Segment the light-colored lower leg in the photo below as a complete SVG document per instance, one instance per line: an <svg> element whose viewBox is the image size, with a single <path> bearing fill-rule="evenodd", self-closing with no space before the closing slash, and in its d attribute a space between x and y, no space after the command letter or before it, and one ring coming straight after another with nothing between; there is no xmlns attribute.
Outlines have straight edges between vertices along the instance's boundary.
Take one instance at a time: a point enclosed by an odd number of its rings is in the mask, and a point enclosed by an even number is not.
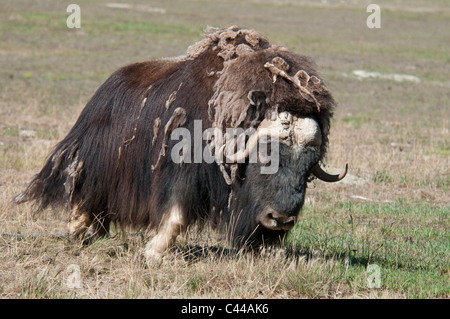
<svg viewBox="0 0 450 319"><path fill-rule="evenodd" d="M74 209L71 213L69 217L68 228L70 237L75 239L78 238L83 238L86 232L91 224L93 220L93 218L92 214L85 212L81 212L77 209Z"/></svg>
<svg viewBox="0 0 450 319"><path fill-rule="evenodd" d="M151 241L149 241L145 248L144 255L148 264L150 265L157 261L161 260L164 253L173 246L178 235L186 231L186 224L181 210L179 205L174 205L169 211L163 219L162 223L155 237L153 237Z"/></svg>

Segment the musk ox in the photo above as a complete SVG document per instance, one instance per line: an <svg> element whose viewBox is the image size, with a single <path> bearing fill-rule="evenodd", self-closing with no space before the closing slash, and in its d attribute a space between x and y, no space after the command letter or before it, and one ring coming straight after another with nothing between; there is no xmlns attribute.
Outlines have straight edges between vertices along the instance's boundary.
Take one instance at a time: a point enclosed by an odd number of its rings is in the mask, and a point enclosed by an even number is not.
<svg viewBox="0 0 450 319"><path fill-rule="evenodd" d="M327 151L330 122L335 106L335 101L314 67L311 59L293 52L282 46L272 45L258 32L233 26L228 28L207 28L202 40L190 46L184 56L136 63L120 68L103 83L82 111L76 123L64 139L57 144L41 171L33 178L26 190L15 198L16 202L34 201L38 209L54 206L70 210L68 226L70 236L85 238L87 234L99 236L108 234L111 223L119 226L155 230L156 234L146 246L144 253L149 263L158 259L174 244L176 237L190 226L208 223L225 232L236 247L252 248L279 240L293 227L304 202L307 182L313 175L329 183L345 177L347 166L340 175L329 175L318 166ZM212 128L209 134L200 134L200 142L180 144L180 134L186 131L195 134L199 123L205 128ZM207 162L201 154L209 153L216 160ZM261 170L271 165L276 168L268 173ZM234 135L225 133L230 129L242 132ZM259 149L266 147L265 162ZM238 148L238 139L245 147Z"/></svg>

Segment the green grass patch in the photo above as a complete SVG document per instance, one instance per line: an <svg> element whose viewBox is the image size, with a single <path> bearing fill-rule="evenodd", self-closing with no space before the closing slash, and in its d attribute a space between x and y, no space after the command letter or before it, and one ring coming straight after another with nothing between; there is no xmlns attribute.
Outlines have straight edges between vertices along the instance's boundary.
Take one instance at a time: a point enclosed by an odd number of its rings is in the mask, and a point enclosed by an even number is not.
<svg viewBox="0 0 450 319"><path fill-rule="evenodd" d="M67 16L64 11L57 14L53 13L37 12L25 12L18 14L16 14L16 18L9 20L7 24L0 25L0 31L18 32L22 34L32 34L37 32L53 30L67 28L66 23Z"/></svg>
<svg viewBox="0 0 450 319"><path fill-rule="evenodd" d="M366 281L368 264L376 264L381 270L381 288L403 293L412 298L446 297L450 294L449 276L450 266L450 237L447 224L450 213L450 207L435 207L428 205L401 201L396 203L376 204L358 204L350 202L318 208L306 208L301 219L290 234L287 241L293 251L310 257L320 255L328 259L338 260L338 265L331 275L337 280L346 282L354 288L364 291L368 289Z"/></svg>

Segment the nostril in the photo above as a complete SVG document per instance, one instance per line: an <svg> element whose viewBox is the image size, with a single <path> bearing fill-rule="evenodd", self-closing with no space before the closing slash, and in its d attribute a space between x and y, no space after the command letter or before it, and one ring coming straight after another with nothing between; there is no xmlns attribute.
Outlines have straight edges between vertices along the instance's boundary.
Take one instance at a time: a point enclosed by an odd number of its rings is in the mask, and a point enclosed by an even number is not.
<svg viewBox="0 0 450 319"><path fill-rule="evenodd" d="M280 213L270 208L266 208L259 216L259 221L263 227L270 229L277 230L287 230L291 229L294 225L296 221L296 216L290 215L292 214Z"/></svg>
<svg viewBox="0 0 450 319"><path fill-rule="evenodd" d="M265 227L271 229L276 228L278 223L276 218L275 213L272 209L267 209L262 212L261 213L259 219L260 223Z"/></svg>

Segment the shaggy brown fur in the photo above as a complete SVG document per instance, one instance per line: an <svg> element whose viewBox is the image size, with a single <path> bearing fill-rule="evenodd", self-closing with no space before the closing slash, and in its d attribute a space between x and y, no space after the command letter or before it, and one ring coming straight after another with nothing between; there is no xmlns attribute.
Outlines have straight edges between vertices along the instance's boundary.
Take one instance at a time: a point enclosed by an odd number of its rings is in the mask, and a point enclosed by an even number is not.
<svg viewBox="0 0 450 319"><path fill-rule="evenodd" d="M285 110L296 116L312 116L321 126L323 142L319 153L302 155L298 152L285 160L295 166L298 186L303 195L289 209L299 209L303 203L304 189L312 166L324 156L327 147L330 121L335 104L333 99L317 72L311 59L293 52L284 47L272 45L258 32L233 26L225 29L207 28L203 40L189 47L185 57L135 63L119 69L99 88L80 115L77 122L65 138L57 144L41 171L34 177L27 189L16 198L17 202L35 200L41 209L50 206L62 206L95 216L107 230L111 221L119 225L157 229L167 210L175 204L183 208L184 219L189 224L211 220L232 230L230 236L247 242L256 227L254 216L261 207L254 204L262 196L271 201L285 201L284 196L276 198L262 194L274 179L283 184L287 177L267 176L254 182L267 184L256 191L246 183L246 174L257 174L247 163L233 165L212 163L186 164L175 164L168 155L175 142L168 137L176 127L185 127L192 132L194 120L201 120L204 128L258 127L262 120ZM247 189L245 199L241 198L242 189ZM241 225L228 225L233 221Z"/></svg>

